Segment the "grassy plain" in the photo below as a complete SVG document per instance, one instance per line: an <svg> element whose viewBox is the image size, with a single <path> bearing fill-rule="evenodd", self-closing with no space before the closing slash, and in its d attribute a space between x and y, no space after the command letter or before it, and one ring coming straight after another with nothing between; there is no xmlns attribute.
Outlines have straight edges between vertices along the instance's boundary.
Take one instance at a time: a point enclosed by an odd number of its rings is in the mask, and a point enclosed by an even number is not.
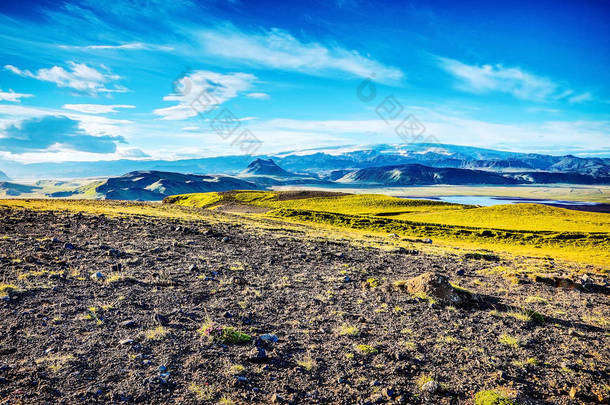
<svg viewBox="0 0 610 405"><path fill-rule="evenodd" d="M348 228L379 234L395 233L399 235L429 238L448 246L475 249L487 249L500 252L541 257L555 257L581 263L593 264L607 268L610 258L610 215L602 213L591 213L533 204L502 205L490 207L479 207L424 200L407 200L382 195L368 194L292 199L283 199L280 192L245 192L194 194L173 197L180 205L187 206L215 208L226 203L239 203L269 208L264 216L282 219L286 221L333 227Z"/></svg>

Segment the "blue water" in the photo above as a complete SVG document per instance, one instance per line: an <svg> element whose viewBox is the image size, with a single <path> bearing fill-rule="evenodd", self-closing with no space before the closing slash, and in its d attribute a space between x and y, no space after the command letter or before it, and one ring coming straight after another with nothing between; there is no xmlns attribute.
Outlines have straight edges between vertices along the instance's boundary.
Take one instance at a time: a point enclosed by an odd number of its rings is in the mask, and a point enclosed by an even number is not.
<svg viewBox="0 0 610 405"><path fill-rule="evenodd" d="M423 197L401 196L401 198L418 199L424 199L469 205L490 206L504 204L531 203L566 206L582 205L593 206L598 205L597 203L589 202L554 200L517 198L507 197L481 196L437 196Z"/></svg>

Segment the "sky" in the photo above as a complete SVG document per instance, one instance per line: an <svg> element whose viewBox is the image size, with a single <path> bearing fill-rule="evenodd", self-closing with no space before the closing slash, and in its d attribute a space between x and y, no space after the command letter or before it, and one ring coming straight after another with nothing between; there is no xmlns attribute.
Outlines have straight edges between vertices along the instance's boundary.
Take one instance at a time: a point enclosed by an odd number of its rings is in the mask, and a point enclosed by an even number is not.
<svg viewBox="0 0 610 405"><path fill-rule="evenodd" d="M435 142L513 151L610 157L610 4L602 1L530 2L380 1L340 0L287 2L283 1L202 1L118 0L110 2L88 1L0 2L0 158L24 163L129 159L175 159L248 153L268 154L309 148L386 143Z"/></svg>

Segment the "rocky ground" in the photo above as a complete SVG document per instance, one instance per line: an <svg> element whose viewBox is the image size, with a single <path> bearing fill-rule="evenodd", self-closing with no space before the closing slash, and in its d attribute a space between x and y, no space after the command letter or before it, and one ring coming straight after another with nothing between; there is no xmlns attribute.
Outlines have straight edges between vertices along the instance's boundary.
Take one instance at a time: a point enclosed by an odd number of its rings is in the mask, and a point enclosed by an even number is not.
<svg viewBox="0 0 610 405"><path fill-rule="evenodd" d="M610 312L607 290L584 291L536 282L515 284L499 275L483 275L478 272L501 265L510 267L513 262L466 259L458 254L430 255L408 249L389 251L343 239L318 237L301 227L243 225L230 214L211 214L210 220L190 221L145 217L112 218L100 215L0 208L0 273L2 280L0 308L0 402L4 404L159 403L373 403L444 404L473 403L477 391L494 390L522 404L576 404L608 401L610 354L608 319ZM442 275L475 295L462 306L442 303L401 283L426 272ZM232 221L218 221L224 215Z"/></svg>

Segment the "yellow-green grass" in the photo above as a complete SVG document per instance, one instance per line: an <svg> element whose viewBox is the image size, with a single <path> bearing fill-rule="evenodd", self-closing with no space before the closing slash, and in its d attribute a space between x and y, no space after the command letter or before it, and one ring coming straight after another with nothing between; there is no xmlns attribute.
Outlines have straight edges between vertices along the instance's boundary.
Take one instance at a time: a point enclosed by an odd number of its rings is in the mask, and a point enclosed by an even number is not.
<svg viewBox="0 0 610 405"><path fill-rule="evenodd" d="M449 210L402 215L393 218L404 219L422 222L462 226L475 226L483 228L491 228L513 230L574 232L610 232L610 214L586 212L536 204L522 204L500 205L468 209Z"/></svg>
<svg viewBox="0 0 610 405"><path fill-rule="evenodd" d="M468 206L428 200L413 200L397 198L384 195L366 194L359 195L348 195L344 196L311 198L294 200L278 201L263 200L262 202L254 201L258 204L273 208L281 208L307 210L338 213L338 214L384 216L420 212L455 210L462 210Z"/></svg>
<svg viewBox="0 0 610 405"><path fill-rule="evenodd" d="M351 228L371 234L382 234L395 233L401 236L432 238L435 244L466 249L486 249L501 253L516 255L557 258L579 263L585 263L600 266L602 271L607 272L610 261L610 233L578 233L547 231L530 232L497 230L491 229L460 226L429 224L390 219L299 210L278 209L270 212L265 215L283 219L290 222L311 224L324 227L339 228Z"/></svg>
<svg viewBox="0 0 610 405"><path fill-rule="evenodd" d="M208 207L217 203L221 201L223 198L220 193L214 192L207 193L198 193L179 195L170 197L165 199L164 202L170 203L176 205L182 206L197 207Z"/></svg>
<svg viewBox="0 0 610 405"><path fill-rule="evenodd" d="M415 212L428 212L433 211L463 209L469 206L426 200L410 200L376 194L366 194L324 197L293 199L280 199L280 193L268 191L236 191L227 193L197 193L174 196L166 198L165 202L186 206L203 207L222 202L234 201L240 203L276 209L280 208L297 209L355 215L375 215L384 216Z"/></svg>
<svg viewBox="0 0 610 405"><path fill-rule="evenodd" d="M145 216L171 218L187 220L194 220L208 217L195 210L188 209L178 206L164 204L115 201L106 200L102 201L98 200L78 200L56 199L8 199L4 200L0 200L0 206L45 211L61 211L82 212L99 215L102 214L110 216Z"/></svg>

